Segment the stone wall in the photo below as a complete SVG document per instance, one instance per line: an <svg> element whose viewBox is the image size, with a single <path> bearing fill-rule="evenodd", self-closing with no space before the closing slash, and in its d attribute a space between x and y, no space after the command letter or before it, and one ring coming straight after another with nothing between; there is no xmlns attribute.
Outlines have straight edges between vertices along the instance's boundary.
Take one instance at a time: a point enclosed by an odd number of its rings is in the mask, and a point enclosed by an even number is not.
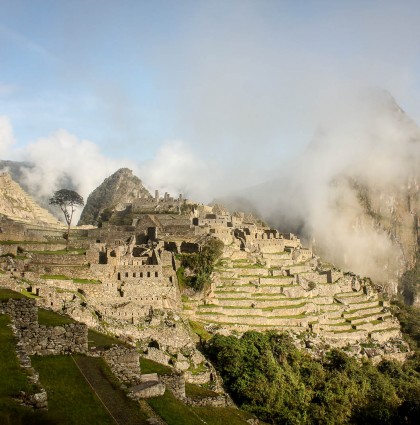
<svg viewBox="0 0 420 425"><path fill-rule="evenodd" d="M38 324L38 311L35 300L31 299L24 298L22 299L10 299L6 302L0 303L0 313L6 314L10 315L13 322L16 327L22 327L36 325Z"/></svg>
<svg viewBox="0 0 420 425"><path fill-rule="evenodd" d="M88 351L88 327L84 324L67 324L60 326L50 326L32 325L25 328L21 328L19 334L22 343L26 351L30 355L49 355L68 354L76 352L80 353L84 353Z"/></svg>
<svg viewBox="0 0 420 425"><path fill-rule="evenodd" d="M185 377L183 373L178 373L176 374L161 376L160 379L173 394L176 398L182 400L186 404L192 406L210 406L221 407L232 406L234 405L230 398L225 394L221 394L213 396L194 399L186 396L185 389Z"/></svg>
<svg viewBox="0 0 420 425"><path fill-rule="evenodd" d="M176 398L184 400L186 398L185 389L185 378L183 373L178 373L170 375L165 375L160 377L161 381L165 384L168 390L169 388Z"/></svg>
<svg viewBox="0 0 420 425"><path fill-rule="evenodd" d="M60 326L43 326L38 324L38 310L34 299L22 298L24 299L10 299L6 302L0 303L0 313L9 314L16 329L16 335L20 341L22 347L28 355L68 354L74 352L85 353L88 349L88 327L84 324L68 324Z"/></svg>
<svg viewBox="0 0 420 425"><path fill-rule="evenodd" d="M95 279L98 277L93 274L87 265L68 265L40 264L30 263L28 266L27 271L32 272L38 275L46 274L51 275L63 275L72 278Z"/></svg>
<svg viewBox="0 0 420 425"><path fill-rule="evenodd" d="M86 256L82 254L83 255L75 254L32 254L31 262L34 263L43 264L66 265L82 265L87 264Z"/></svg>
<svg viewBox="0 0 420 425"><path fill-rule="evenodd" d="M230 406L234 406L233 402L232 401L228 396L224 394L220 394L220 395L201 398L197 399L193 399L188 397L184 400L187 405L199 407L204 406L223 407Z"/></svg>
<svg viewBox="0 0 420 425"><path fill-rule="evenodd" d="M139 354L137 350L138 349L121 346L114 346L107 350L101 353L104 359L109 366L114 375L124 384L131 385L135 385L141 382L140 371Z"/></svg>

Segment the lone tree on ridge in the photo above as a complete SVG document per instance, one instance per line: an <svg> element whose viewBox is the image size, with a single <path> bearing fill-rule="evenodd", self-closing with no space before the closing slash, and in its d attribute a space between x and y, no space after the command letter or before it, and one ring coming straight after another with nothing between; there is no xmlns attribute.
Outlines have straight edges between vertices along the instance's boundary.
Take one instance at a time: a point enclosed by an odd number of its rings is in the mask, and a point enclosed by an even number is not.
<svg viewBox="0 0 420 425"><path fill-rule="evenodd" d="M70 233L70 227L74 211L75 211L76 207L84 205L83 197L76 192L71 190L66 189L62 189L55 192L53 196L49 201L49 204L59 206L63 213L68 226L66 242L67 250L69 245Z"/></svg>

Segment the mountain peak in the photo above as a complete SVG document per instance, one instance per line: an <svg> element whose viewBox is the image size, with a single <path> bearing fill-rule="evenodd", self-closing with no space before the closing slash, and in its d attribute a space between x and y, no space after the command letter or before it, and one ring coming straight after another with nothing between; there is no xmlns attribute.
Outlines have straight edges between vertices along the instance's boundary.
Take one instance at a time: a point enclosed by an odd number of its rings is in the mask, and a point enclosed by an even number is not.
<svg viewBox="0 0 420 425"><path fill-rule="evenodd" d="M140 196L151 196L147 189L143 185L141 180L133 174L133 171L127 168L121 168L104 180L104 182L93 191L89 196L79 221L79 225L93 224L97 224L101 214L105 209L118 210L124 209L125 205L130 203Z"/></svg>

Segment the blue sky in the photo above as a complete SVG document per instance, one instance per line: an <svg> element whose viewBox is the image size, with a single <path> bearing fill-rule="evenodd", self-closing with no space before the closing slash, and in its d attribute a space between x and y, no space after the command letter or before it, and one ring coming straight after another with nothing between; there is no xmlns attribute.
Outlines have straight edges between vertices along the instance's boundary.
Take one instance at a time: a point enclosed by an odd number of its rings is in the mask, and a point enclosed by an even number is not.
<svg viewBox="0 0 420 425"><path fill-rule="evenodd" d="M157 160L168 161L166 155L178 154L191 162L182 162L182 171L174 165L173 175L185 170L189 180L194 173L218 173L235 188L244 180L248 184L269 178L279 164L304 149L329 114L354 91L366 87L378 87L389 91L418 124L420 119L420 4L415 1L271 1L265 0L209 1L11 0L0 0L0 116L5 116L13 131L13 146L2 151L4 158L32 158L25 150L43 138L59 144L53 136L60 129L77 138L76 144L86 139L97 147L101 159L139 165L150 172ZM184 182L181 177L177 185L182 188Z"/></svg>

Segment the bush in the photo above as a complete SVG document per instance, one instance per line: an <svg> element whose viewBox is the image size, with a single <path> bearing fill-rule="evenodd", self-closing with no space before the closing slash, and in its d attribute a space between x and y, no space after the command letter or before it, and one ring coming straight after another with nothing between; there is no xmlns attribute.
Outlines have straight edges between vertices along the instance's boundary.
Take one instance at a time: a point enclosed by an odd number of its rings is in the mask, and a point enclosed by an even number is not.
<svg viewBox="0 0 420 425"><path fill-rule="evenodd" d="M205 350L223 379L224 384L234 400L239 406L255 414L261 419L269 423L305 425L314 424L416 424L420 413L420 390L419 357L403 365L385 360L376 367L368 361L361 362L347 355L341 350L335 349L326 354L323 360L317 360L298 350L289 336L272 332L260 333L254 331L245 333L240 339L232 336L215 335L205 346Z"/></svg>
<svg viewBox="0 0 420 425"><path fill-rule="evenodd" d="M214 265L223 252L223 242L216 238L212 238L207 240L201 248L200 252L192 254L185 254L181 255L181 267L178 271L178 278L182 278L182 282L196 291L204 290L210 283L211 279L211 275L214 269Z"/></svg>

